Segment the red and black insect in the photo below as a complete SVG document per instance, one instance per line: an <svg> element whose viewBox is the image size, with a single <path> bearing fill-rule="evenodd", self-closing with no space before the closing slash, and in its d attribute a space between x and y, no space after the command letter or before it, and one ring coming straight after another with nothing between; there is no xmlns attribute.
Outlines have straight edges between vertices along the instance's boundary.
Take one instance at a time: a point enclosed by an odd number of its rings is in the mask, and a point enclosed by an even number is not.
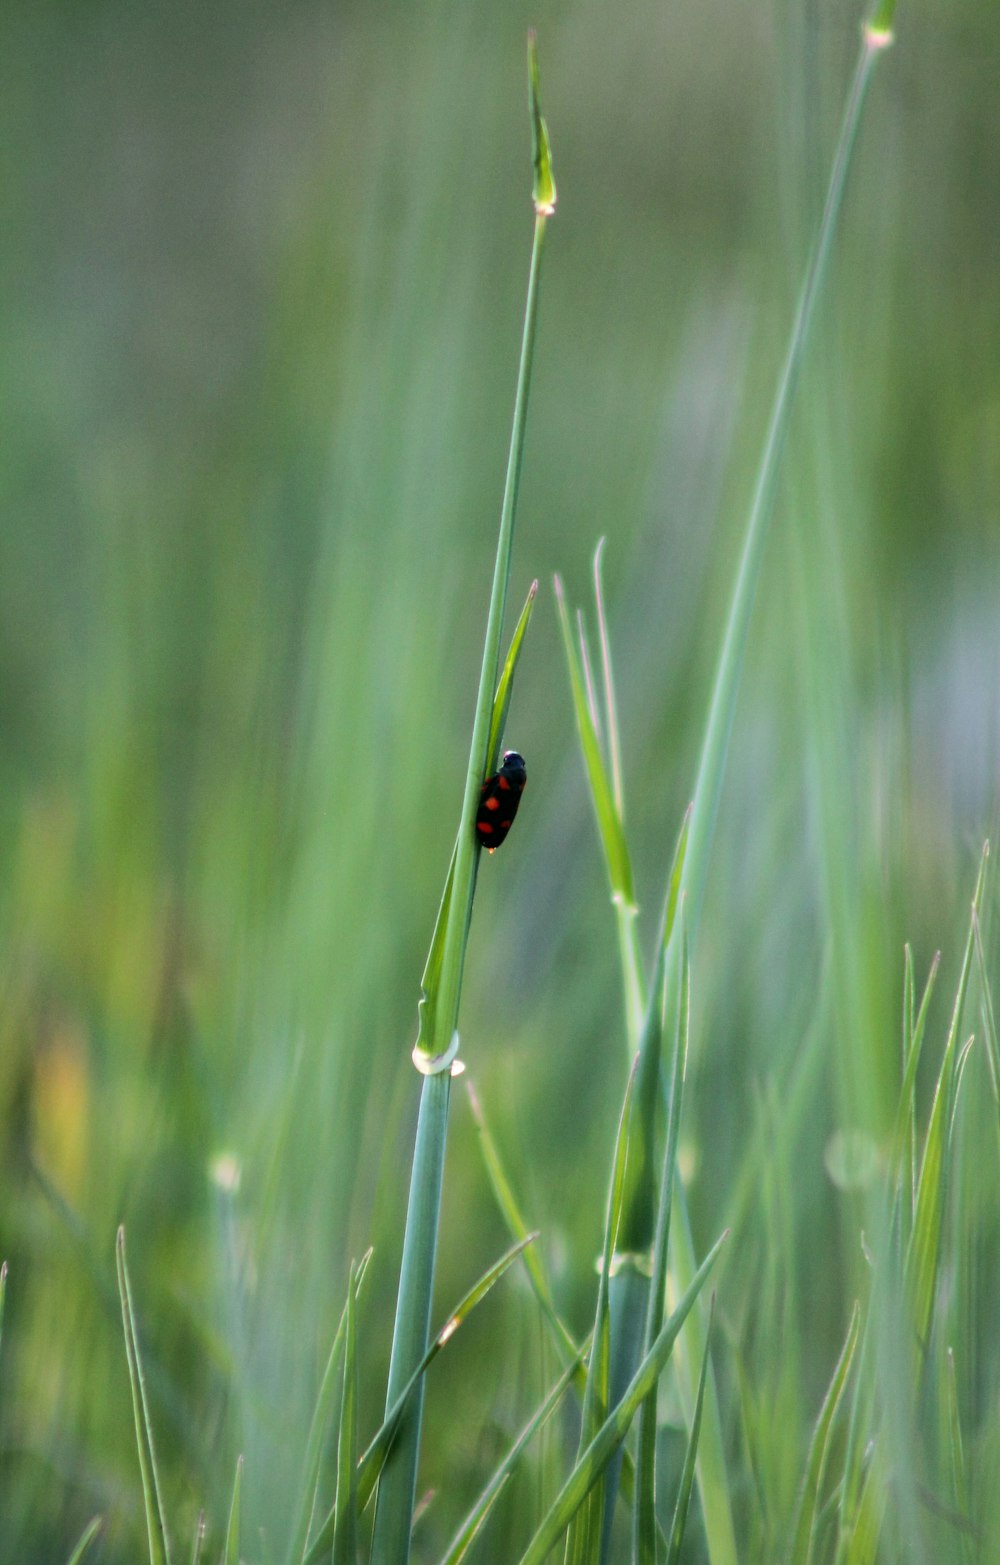
<svg viewBox="0 0 1000 1565"><path fill-rule="evenodd" d="M475 823L476 839L491 853L503 843L512 825L526 782L526 769L523 757L517 751L505 751L499 770L483 782Z"/></svg>

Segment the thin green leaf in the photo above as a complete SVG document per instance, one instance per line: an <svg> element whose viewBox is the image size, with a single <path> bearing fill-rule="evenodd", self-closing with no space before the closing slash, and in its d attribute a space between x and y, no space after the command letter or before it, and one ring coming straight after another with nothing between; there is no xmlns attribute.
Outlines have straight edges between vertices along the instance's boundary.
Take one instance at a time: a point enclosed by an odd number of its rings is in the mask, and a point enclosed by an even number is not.
<svg viewBox="0 0 1000 1565"><path fill-rule="evenodd" d="M860 1330L860 1306L856 1303L853 1310L847 1337L823 1403L810 1445L789 1559L791 1565L811 1565L817 1509L829 1450L831 1429L840 1403L853 1358Z"/></svg>
<svg viewBox="0 0 1000 1565"><path fill-rule="evenodd" d="M365 1508L378 1482L410 1399L430 1364L473 1310L537 1235L531 1234L507 1251L474 1285L455 1308L426 1350L420 1362L387 1414L382 1425L358 1462L357 1507L359 1513ZM333 1540L337 1508L335 1504L328 1513L304 1558L303 1565L311 1565L330 1549Z"/></svg>
<svg viewBox="0 0 1000 1565"><path fill-rule="evenodd" d="M491 1186L500 1211L514 1240L527 1244L530 1233L501 1160L500 1154L471 1079L467 1075L465 1083L482 1154ZM523 1259L528 1278L545 1317L550 1325L563 1362L580 1358L580 1350L575 1340L556 1310L552 1292L542 1257L536 1246L525 1250ZM581 1364L578 1380L581 1390L585 1384L586 1374Z"/></svg>
<svg viewBox="0 0 1000 1565"><path fill-rule="evenodd" d="M332 1565L357 1565L358 1515L357 1493L358 1441L356 1325L354 1270L352 1265L352 1284L348 1291L348 1304L338 1451L337 1483L335 1509L336 1514L332 1552Z"/></svg>
<svg viewBox="0 0 1000 1565"><path fill-rule="evenodd" d="M531 1439L545 1424L559 1405L578 1368L582 1368L582 1356L578 1354L565 1369L556 1384L525 1426L518 1438L460 1526L439 1565L460 1565L474 1541L478 1538L487 1519L507 1485L516 1465Z"/></svg>
<svg viewBox="0 0 1000 1565"><path fill-rule="evenodd" d="M709 1354L715 1307L715 1296L713 1292L706 1331L706 1346L702 1361L694 1412L671 1528L668 1552L665 1565L679 1565L681 1551L695 1476L696 1458L709 1363Z"/></svg>
<svg viewBox="0 0 1000 1565"><path fill-rule="evenodd" d="M654 1245L652 1281L648 1296L647 1316L644 1324L643 1351L647 1353L661 1326L667 1274L667 1261L681 1108L689 1040L690 1018L690 971L687 944L683 931L677 947L682 968L680 982L680 1003L676 1013L667 1135L662 1168ZM657 1540L655 1501L655 1457L657 1414L657 1396L655 1386L640 1409L636 1463L637 1479L633 1524L633 1561L638 1565L655 1565ZM701 1376L703 1382L708 1362L708 1331L707 1327ZM698 1405L697 1420L700 1429L701 1410ZM691 1457L698 1447L695 1441ZM666 983L666 968L662 980Z"/></svg>
<svg viewBox="0 0 1000 1565"><path fill-rule="evenodd" d="M67 1561L67 1565L80 1565L90 1545L98 1535L103 1524L103 1517L95 1516L87 1525Z"/></svg>
<svg viewBox="0 0 1000 1565"><path fill-rule="evenodd" d="M239 1565L241 1492L244 1461L242 1453L237 1459L223 1555L223 1565Z"/></svg>
<svg viewBox="0 0 1000 1565"><path fill-rule="evenodd" d="M171 1556L145 1386L145 1380L139 1348L125 1250L125 1227L120 1226L117 1233L116 1262L137 1443L147 1525L150 1565L170 1565Z"/></svg>
<svg viewBox="0 0 1000 1565"><path fill-rule="evenodd" d="M602 566L605 541L602 537L595 551L593 565L595 598L601 658L604 710L606 715L608 756L611 770L613 796L617 814L623 825L625 819L623 773L618 718L608 631L603 592Z"/></svg>
<svg viewBox="0 0 1000 1565"><path fill-rule="evenodd" d="M497 770L511 700L514 676L537 595L539 585L537 579L532 582L513 634L494 697L485 771L487 775Z"/></svg>
<svg viewBox="0 0 1000 1565"><path fill-rule="evenodd" d="M623 1397L613 1410L586 1451L582 1454L521 1559L520 1565L541 1565L570 1523L624 1438L641 1403L656 1383L670 1357L677 1335L704 1285L727 1234L723 1233L711 1249L668 1322L664 1325L649 1354L644 1358Z"/></svg>
<svg viewBox="0 0 1000 1565"><path fill-rule="evenodd" d="M901 1188L905 1172L908 1188L906 1216L910 1224L915 1209L917 1181L915 1146L916 1142L915 1121L916 1078L920 1060L930 1002L940 964L940 952L935 953L930 969L917 1016L913 1019L914 982L910 949L907 945L904 950L904 1068L890 1160L892 1179L897 1188Z"/></svg>
<svg viewBox="0 0 1000 1565"><path fill-rule="evenodd" d="M349 1299L345 1299L316 1400L306 1444L303 1484L297 1510L297 1517L286 1556L288 1565L300 1565L305 1556L312 1519L315 1512L323 1450L332 1409L337 1378L346 1332ZM353 1274L353 1290L357 1299L373 1252L369 1248Z"/></svg>
<svg viewBox="0 0 1000 1565"><path fill-rule="evenodd" d="M956 1512L968 1522L970 1514L969 1496L959 1409L954 1351L950 1346L947 1351L945 1385L947 1408L947 1424L952 1496ZM962 1558L966 1565L971 1565L974 1555L970 1533L964 1528L960 1528L959 1533Z"/></svg>
<svg viewBox="0 0 1000 1565"><path fill-rule="evenodd" d="M610 1326L608 1291L621 1221L628 1151L628 1132L638 1055L629 1076L617 1130L608 1200L591 1351L581 1421L579 1454L583 1453L607 1418L610 1386ZM567 1538L566 1565L587 1565L598 1558L602 1531L605 1498L603 1485L595 1485L572 1522Z"/></svg>
<svg viewBox="0 0 1000 1565"><path fill-rule="evenodd" d="M974 912L973 917L976 962L981 992L980 1008L987 1045L987 1057L995 1101L1000 1109L1000 1043L998 1039L990 982L983 945L978 914Z"/></svg>
<svg viewBox="0 0 1000 1565"><path fill-rule="evenodd" d="M622 825L616 808L613 789L587 699L586 683L578 649L574 640L561 579L556 575L554 584L577 728L613 897L618 895L634 906L634 885L629 852Z"/></svg>
<svg viewBox="0 0 1000 1565"><path fill-rule="evenodd" d="M190 1557L190 1565L200 1565L201 1557L206 1534L206 1519L204 1510L201 1510L197 1516Z"/></svg>
<svg viewBox="0 0 1000 1565"><path fill-rule="evenodd" d="M6 1292L6 1287L8 1271L8 1264L5 1259L0 1266L0 1345L2 1345L3 1323Z"/></svg>
<svg viewBox="0 0 1000 1565"><path fill-rule="evenodd" d="M912 1305L914 1330L919 1350L926 1351L940 1264L941 1237L946 1206L949 1163L947 1149L958 1077L956 1071L959 1031L972 962L975 920L981 907L989 843L983 849L972 906L972 915L947 1038L934 1094L919 1176L913 1228L907 1252L906 1272Z"/></svg>

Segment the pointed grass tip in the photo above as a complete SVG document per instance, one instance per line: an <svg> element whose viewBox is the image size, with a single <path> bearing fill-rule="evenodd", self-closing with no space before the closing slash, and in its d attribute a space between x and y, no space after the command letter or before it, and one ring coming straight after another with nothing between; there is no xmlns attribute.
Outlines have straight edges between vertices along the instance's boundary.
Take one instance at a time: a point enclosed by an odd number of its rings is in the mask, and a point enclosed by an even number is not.
<svg viewBox="0 0 1000 1565"><path fill-rule="evenodd" d="M537 35L533 29L528 34L529 99L532 127L532 153L534 173L533 202L536 215L540 217L550 217L555 211L557 192L552 170L551 148L546 123L541 113L539 99L539 77L537 55Z"/></svg>

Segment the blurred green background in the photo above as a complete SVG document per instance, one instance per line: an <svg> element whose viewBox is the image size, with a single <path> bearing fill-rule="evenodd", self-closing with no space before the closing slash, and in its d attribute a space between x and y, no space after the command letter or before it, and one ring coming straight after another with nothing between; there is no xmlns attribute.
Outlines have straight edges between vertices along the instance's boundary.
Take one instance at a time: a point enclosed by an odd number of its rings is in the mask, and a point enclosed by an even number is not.
<svg viewBox="0 0 1000 1565"><path fill-rule="evenodd" d="M90 1514L109 1516L95 1560L136 1559L144 1528L112 1255L124 1220L173 1518L184 1540L204 1504L218 1533L237 1452L245 1452L245 1553L280 1554L311 1406L354 1256L376 1246L362 1319L367 1434L381 1411L418 1086L410 1060L419 979L460 807L509 431L531 229L524 35L535 24L560 197L548 242L511 600L542 583L506 737L528 757L529 789L511 842L481 869L463 1011L463 1052L577 1331L590 1314L604 1183L626 1064L611 914L582 775L550 587L555 570L582 604L601 535L626 758L626 803L648 940L695 763L754 470L858 40L859 6L838 0L508 4L10 4L0 25L3 204L0 479L0 1252L11 1264L0 1371L0 1559L63 1560ZM683 1147L698 1246L715 1238L749 1179L749 1211L722 1280L720 1373L738 1519L753 1512L733 1364L765 1395L779 1336L798 1341L803 1374L787 1408L786 1447L758 1463L778 1509L792 1502L806 1439L855 1295L865 1169L838 1168L836 1132L859 1129L877 1159L897 1092L903 940L911 940L921 982L937 946L945 955L931 1051L937 1061L980 845L996 818L1000 655L1000 291L996 5L903 0L895 47L876 78L794 428L756 618L694 972L694 1038ZM430 1560L540 1389L540 1332L521 1281L509 1278L436 1366L428 1396L418 1557ZM461 1089L455 1090L438 1277L439 1317L505 1244ZM996 1146L987 1103L969 1332L975 1343L999 1281ZM783 1112L783 1084L806 1049L814 1062L788 1154L757 1186L752 1147ZM959 1365L970 1429L997 1414L998 1355L977 1350ZM985 1103L989 1078L975 1056L968 1092ZM786 1269L761 1279L763 1252Z"/></svg>

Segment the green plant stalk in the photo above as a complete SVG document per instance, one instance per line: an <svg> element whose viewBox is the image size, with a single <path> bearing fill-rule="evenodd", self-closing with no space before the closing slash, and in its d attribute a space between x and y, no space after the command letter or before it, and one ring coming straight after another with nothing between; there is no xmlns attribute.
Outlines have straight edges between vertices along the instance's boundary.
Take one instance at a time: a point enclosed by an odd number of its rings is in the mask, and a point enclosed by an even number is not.
<svg viewBox="0 0 1000 1565"><path fill-rule="evenodd" d="M682 878L682 891L686 893L689 936L694 945L757 585L776 494L778 472L810 328L831 251L860 120L877 59L891 40L892 7L882 3L863 33L862 46L846 104L818 234L797 307L753 493L742 554L718 664L694 792L690 831ZM697 1461L698 1480L711 1565L738 1565L729 1498L720 1415L714 1376L710 1368ZM687 1319L678 1354L679 1380L689 1421L693 1413L696 1375L705 1350L706 1324L702 1310L696 1308ZM673 1282L677 1293L684 1292L695 1272L694 1251L684 1190L679 1181L674 1192Z"/></svg>
<svg viewBox="0 0 1000 1565"><path fill-rule="evenodd" d="M536 215L512 431L492 588L443 952L430 1048L421 1068L433 1070L423 1080L404 1238L399 1290L386 1398L387 1411L393 1406L427 1348L444 1165L451 1080L449 1067L433 1069L447 1059L456 1030L479 848L474 835L473 823L486 762L510 569L513 532L522 461L537 317L539 277L547 219L555 198L547 136L538 108L536 66L533 39L528 41L534 150ZM405 1565L409 1555L423 1399L423 1384L418 1385L379 1482L372 1542L372 1565Z"/></svg>

